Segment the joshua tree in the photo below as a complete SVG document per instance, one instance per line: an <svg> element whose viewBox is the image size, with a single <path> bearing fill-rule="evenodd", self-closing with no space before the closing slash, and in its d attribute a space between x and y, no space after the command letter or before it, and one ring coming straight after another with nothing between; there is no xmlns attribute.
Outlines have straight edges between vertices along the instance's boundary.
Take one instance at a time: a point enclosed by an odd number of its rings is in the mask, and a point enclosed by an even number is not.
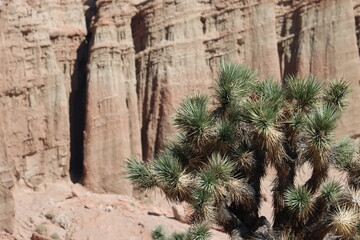
<svg viewBox="0 0 360 240"><path fill-rule="evenodd" d="M359 146L354 140L347 138L336 140L333 134L342 113L347 104L346 98L350 91L347 83L342 80L337 80L325 85L317 81L315 77L286 77L282 85L273 79L259 80L254 71L240 65L232 64L223 64L214 87L215 91L212 100L206 95L194 94L184 100L175 114L174 123L179 132L178 139L165 145L163 150L151 161L146 162L134 159L128 160L126 166L129 177L135 187L142 191L160 188L168 200L176 202L187 202L193 209L192 220L193 224L187 235L188 239L208 239L211 224L220 224L233 240L242 239L354 239L359 238L360 206L360 175ZM267 165L271 165L277 170L277 176L273 184L273 226L263 217L258 214L261 201L261 181L265 174ZM306 162L310 164L312 171L311 178L303 185L296 185L295 178L297 170ZM337 167L347 173L348 183L343 184L328 179L328 171L331 166Z"/></svg>

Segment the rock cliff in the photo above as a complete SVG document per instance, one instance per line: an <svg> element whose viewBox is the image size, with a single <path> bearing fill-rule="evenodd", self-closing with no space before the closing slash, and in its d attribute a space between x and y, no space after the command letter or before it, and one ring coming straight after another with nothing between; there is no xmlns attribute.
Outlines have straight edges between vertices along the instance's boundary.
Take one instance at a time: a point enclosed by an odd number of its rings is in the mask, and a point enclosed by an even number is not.
<svg viewBox="0 0 360 240"><path fill-rule="evenodd" d="M0 213L0 226L11 232L11 224L14 211L11 192L9 190L13 183L13 178L33 188L44 180L53 180L69 176L70 142L69 100L71 90L72 76L76 72L77 50L84 38L86 31L83 4L80 0L65 1L15 0L0 1L0 50L1 54L0 75L0 110L1 114L0 135Z"/></svg>
<svg viewBox="0 0 360 240"><path fill-rule="evenodd" d="M347 112L339 129L339 135L356 135L360 133L359 109L357 103L359 97L360 63L360 0L145 0L2 0L0 4L0 49L2 53L0 68L0 110L2 114L0 133L0 183L9 189L15 181L35 187L45 179L55 180L63 177L82 182L90 189L99 192L116 192L131 195L131 189L124 177L122 166L126 157L141 157L145 160L150 158L160 149L164 140L172 134L171 117L183 96L195 91L210 92L212 79L216 76L218 64L224 59L246 64L257 70L260 76L279 79L288 74L313 74L327 81L337 77L343 77L353 85L352 104Z"/></svg>
<svg viewBox="0 0 360 240"><path fill-rule="evenodd" d="M3 134L3 140L6 159L12 167L13 173L17 180L23 179L30 187L38 184L44 179L55 179L68 175L70 151L69 147L70 143L69 100L72 80L77 54L77 50L86 33L85 20L83 16L83 7L81 1L1 1L0 6L1 11L0 16L0 50L2 54L2 62L0 66L0 92Z"/></svg>
<svg viewBox="0 0 360 240"><path fill-rule="evenodd" d="M357 41L356 28L359 28L359 22L355 23L353 1L349 0L311 1L313 0L299 1L278 0L276 10L279 59L282 77L288 74L308 75L312 74L326 81L332 80L336 78L344 78L351 83L353 92L352 95L351 104L346 112L339 128L339 135L356 135L359 131L359 121L354 117L354 113L358 113L360 109L357 103L359 97L359 93L360 68L354 66L359 66L360 62Z"/></svg>
<svg viewBox="0 0 360 240"><path fill-rule="evenodd" d="M84 142L84 184L92 190L100 192L118 192L131 195L131 188L124 177L123 164L126 157L141 157L141 150L139 116L136 93L135 56L131 34L130 20L136 9L126 1L110 2L103 3L99 0L97 4L98 9L96 19L93 26L93 36L90 43L87 84L86 123Z"/></svg>

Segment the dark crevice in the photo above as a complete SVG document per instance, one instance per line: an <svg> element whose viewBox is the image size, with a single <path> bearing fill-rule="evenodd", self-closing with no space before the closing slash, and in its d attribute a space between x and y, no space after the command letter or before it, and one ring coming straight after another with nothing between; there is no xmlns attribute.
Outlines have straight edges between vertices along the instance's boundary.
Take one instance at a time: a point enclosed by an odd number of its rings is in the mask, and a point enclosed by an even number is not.
<svg viewBox="0 0 360 240"><path fill-rule="evenodd" d="M355 16L355 22L356 30L356 34L358 49L358 53L360 57L360 16Z"/></svg>
<svg viewBox="0 0 360 240"><path fill-rule="evenodd" d="M297 8L292 14L290 20L292 23L290 29L286 30L286 22L283 24L280 35L280 38L284 38L288 35L295 35L288 47L287 44L288 40L280 41L278 43L278 52L280 65L280 69L282 77L283 78L288 75L292 75L297 74L298 60L298 53L300 42L300 36L299 36L301 28L302 21L301 16L301 8ZM290 49L291 53L289 56L285 52Z"/></svg>
<svg viewBox="0 0 360 240"><path fill-rule="evenodd" d="M147 57L146 66L143 66L142 58L136 58L135 62L136 76L136 88L138 99L139 105L142 109L141 116L142 116L141 121L141 143L143 160L146 161L150 154L148 134L150 120L154 105L153 99L156 89L154 89L157 80L150 81L150 74L152 66L150 62L151 60L151 54L149 53ZM134 46L135 54L137 54L142 51L146 49L149 33L145 20L145 18L142 12L138 12L131 20L131 24L132 36ZM143 78L141 75L142 70L146 72L146 76ZM151 86L152 86L152 95L149 95ZM142 81L147 81L144 83L140 82ZM144 87L144 91L140 90ZM151 104L148 104L150 100ZM144 94L142 97L142 93Z"/></svg>
<svg viewBox="0 0 360 240"><path fill-rule="evenodd" d="M88 8L85 14L87 31L87 35L80 45L77 50L77 57L74 66L74 70L71 76L71 90L69 102L70 128L70 166L69 173L72 182L76 183L81 181L83 175L84 143L83 145L84 135L86 107L87 75L87 67L89 51L89 43L92 36L91 27L90 29L91 20L95 13L95 0L89 0L84 3Z"/></svg>
<svg viewBox="0 0 360 240"><path fill-rule="evenodd" d="M146 24L145 19L141 12L140 12L133 17L131 21L132 37L133 37L134 45L135 52L137 53L144 50L147 46L149 36L149 32Z"/></svg>

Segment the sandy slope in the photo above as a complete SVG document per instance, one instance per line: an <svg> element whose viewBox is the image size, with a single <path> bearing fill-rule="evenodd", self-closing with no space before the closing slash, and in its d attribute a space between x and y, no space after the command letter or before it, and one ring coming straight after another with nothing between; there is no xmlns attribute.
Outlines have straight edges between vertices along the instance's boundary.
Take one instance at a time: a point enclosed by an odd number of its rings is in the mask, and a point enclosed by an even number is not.
<svg viewBox="0 0 360 240"><path fill-rule="evenodd" d="M32 233L36 231L48 236L54 236L58 235L60 239L79 240L151 240L151 230L158 225L163 225L167 232L180 231L186 231L189 226L181 223L174 219L171 206L158 195L156 200L141 202L132 198L124 196L111 194L95 194L87 191L79 184L74 184L64 183L49 184L43 185L34 191L22 186L16 186L14 190L14 197L16 200L16 227L14 235L19 238L24 239L30 239ZM213 239L228 239L228 237L223 233L213 230ZM152 215L149 212L162 215L160 216Z"/></svg>
<svg viewBox="0 0 360 240"><path fill-rule="evenodd" d="M186 231L190 226L175 220L171 208L171 204L167 202L161 194L152 194L150 198L145 198L141 201L126 196L111 194L96 194L88 191L79 184L73 184L66 181L62 182L43 184L33 190L19 184L14 187L13 191L16 207L16 223L14 236L22 240L28 240L34 232L39 232L45 235L64 240L151 240L151 231L156 225L161 225L170 233L177 231ZM262 183L263 202L260 214L266 216L271 222L272 212L271 184L275 175L275 170L270 168L267 176ZM304 183L309 177L311 173L309 166L305 165L298 172L296 183ZM334 170L330 170L330 176L344 183L346 176ZM225 233L212 230L213 239L224 240L229 238ZM9 238L4 238L0 236L0 240Z"/></svg>

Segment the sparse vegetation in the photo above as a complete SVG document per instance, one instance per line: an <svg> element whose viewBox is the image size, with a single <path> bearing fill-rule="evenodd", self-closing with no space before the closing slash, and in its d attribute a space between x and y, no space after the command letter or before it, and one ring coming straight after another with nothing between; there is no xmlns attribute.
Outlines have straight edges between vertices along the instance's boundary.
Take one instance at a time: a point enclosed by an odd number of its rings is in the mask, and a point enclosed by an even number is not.
<svg viewBox="0 0 360 240"><path fill-rule="evenodd" d="M186 237L185 233L179 232L174 232L171 236L167 236L167 235L164 229L161 225L157 226L156 226L152 232L152 236L153 240L185 240L186 238Z"/></svg>
<svg viewBox="0 0 360 240"><path fill-rule="evenodd" d="M50 237L51 238L55 240L61 240L62 239L58 233L56 232L55 232L51 234Z"/></svg>
<svg viewBox="0 0 360 240"><path fill-rule="evenodd" d="M336 139L333 132L347 104L347 97L350 91L348 84L342 80L336 80L326 85L320 82L314 77L302 77L288 76L281 85L273 79L259 80L255 72L243 66L234 64L222 64L215 87L215 92L211 101L208 95L194 94L186 98L181 104L175 115L174 122L179 132L178 139L167 144L154 160L146 162L134 159L128 160L126 166L129 178L137 189L144 191L159 187L170 201L189 203L193 209L192 219L193 225L187 233L187 239L210 239L209 226L215 223L221 225L233 240L244 239L308 239L317 240L330 238L343 239L359 239L360 203L360 175L359 144L350 138ZM261 192L260 185L268 165L272 165L278 172L272 188L273 199L273 225L258 214L261 201ZM311 177L302 185L296 185L295 180L296 173L305 162L312 167ZM343 185L328 178L328 173L331 165L347 173L348 183Z"/></svg>
<svg viewBox="0 0 360 240"><path fill-rule="evenodd" d="M43 224L40 224L36 226L35 231L36 232L43 235L46 235L48 230L47 231L47 227Z"/></svg>

